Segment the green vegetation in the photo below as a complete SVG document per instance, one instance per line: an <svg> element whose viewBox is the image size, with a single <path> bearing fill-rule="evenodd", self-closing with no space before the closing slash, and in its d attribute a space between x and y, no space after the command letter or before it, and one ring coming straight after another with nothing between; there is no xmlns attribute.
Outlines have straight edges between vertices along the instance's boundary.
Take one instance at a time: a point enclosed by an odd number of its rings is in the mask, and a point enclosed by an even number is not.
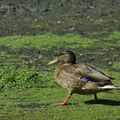
<svg viewBox="0 0 120 120"><path fill-rule="evenodd" d="M16 88L22 89L34 87L41 87L39 88L47 87L51 87L55 86L54 83L53 77L51 72L40 71L36 69L38 68L33 67L21 66L17 68L14 64L5 64L7 65L3 64L5 65L1 65L0 70L0 85L4 85L6 89L7 88L9 88L18 89Z"/></svg>
<svg viewBox="0 0 120 120"><path fill-rule="evenodd" d="M117 68L120 69L120 62L116 62L113 64L113 68Z"/></svg>
<svg viewBox="0 0 120 120"><path fill-rule="evenodd" d="M0 38L0 44L3 45L4 45L16 48L25 46L29 46L39 48L48 47L48 46L50 47L58 45L63 45L67 43L68 44L67 46L73 47L77 47L81 46L85 47L93 45L94 41L95 40L90 41L92 40L87 38L83 38L79 35L75 34L67 34L63 36L59 36L54 34L48 33L49 34L45 34L37 36L18 36L4 37ZM72 45L73 44L75 45Z"/></svg>
<svg viewBox="0 0 120 120"><path fill-rule="evenodd" d="M73 120L73 119L77 120L81 119L88 120L94 120L98 119L101 120L105 120L109 118L109 120L118 120L120 117L119 110L120 112L120 98L115 96L119 96L119 92L113 91L115 92L109 93L101 93L98 95L101 101L97 104L89 104L89 103L93 96L73 95L72 99L70 100L70 104L66 106L62 107L58 106L52 106L51 103L60 102L63 100L67 93L66 93L64 89L60 88L39 88L37 89L30 89L22 91L18 90L14 91L7 91L7 90L1 93L0 98L0 106L1 104L0 115L1 119L6 120L10 119L15 120L19 120L23 119L28 120L49 120L47 119L56 120L65 120L63 119L69 120Z"/></svg>
<svg viewBox="0 0 120 120"><path fill-rule="evenodd" d="M114 32L109 36L105 36L101 38L96 37L97 34L101 35L102 33L96 33L89 35L89 39L77 34L56 35L50 33L37 36L19 36L1 37L0 40L0 119L3 120L48 120L80 120L107 120L105 119L114 120L120 120L120 113L119 115L120 108L120 102L119 91L114 91L103 93L97 94L100 99L97 104L92 104L92 96L74 95L67 106L62 107L58 106L53 106L50 104L57 102L61 102L65 97L67 93L64 89L58 86L55 81L53 76L53 72L56 66L51 66L49 67L46 65L56 52L63 50L73 50L77 55L77 61L80 62L80 61L96 66L101 70L111 76L117 80L113 80L113 84L120 85L120 80L119 82L120 74L119 75L120 61L119 54L120 48L119 44L120 38L120 32Z"/></svg>

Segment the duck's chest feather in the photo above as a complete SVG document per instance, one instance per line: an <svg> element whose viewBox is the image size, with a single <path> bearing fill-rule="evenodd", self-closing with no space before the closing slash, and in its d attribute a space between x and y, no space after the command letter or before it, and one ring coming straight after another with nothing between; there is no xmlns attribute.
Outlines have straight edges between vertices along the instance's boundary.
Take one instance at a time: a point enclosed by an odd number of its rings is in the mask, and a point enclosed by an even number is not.
<svg viewBox="0 0 120 120"><path fill-rule="evenodd" d="M64 65L59 65L56 69L54 75L55 73L55 77L58 84L63 87L69 89L67 90L72 90L77 88L81 88L83 86L84 82L82 83L79 78L80 77L76 74L75 69L76 71L76 66L67 64L62 64Z"/></svg>
<svg viewBox="0 0 120 120"><path fill-rule="evenodd" d="M59 64L54 73L54 75L56 79L60 79L60 75L62 70L66 67L64 64L60 64L60 66Z"/></svg>
<svg viewBox="0 0 120 120"><path fill-rule="evenodd" d="M63 87L68 89L69 87L69 83L68 76L64 74L64 70L67 66L68 65L61 64L59 65L58 66L55 71L54 74L56 81L59 85Z"/></svg>

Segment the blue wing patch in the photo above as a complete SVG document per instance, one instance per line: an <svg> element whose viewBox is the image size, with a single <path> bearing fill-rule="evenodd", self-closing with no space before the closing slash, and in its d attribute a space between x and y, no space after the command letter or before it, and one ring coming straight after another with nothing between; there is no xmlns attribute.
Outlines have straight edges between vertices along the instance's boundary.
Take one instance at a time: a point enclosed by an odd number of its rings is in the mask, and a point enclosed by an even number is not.
<svg viewBox="0 0 120 120"><path fill-rule="evenodd" d="M86 76L82 76L80 79L87 82L91 80Z"/></svg>

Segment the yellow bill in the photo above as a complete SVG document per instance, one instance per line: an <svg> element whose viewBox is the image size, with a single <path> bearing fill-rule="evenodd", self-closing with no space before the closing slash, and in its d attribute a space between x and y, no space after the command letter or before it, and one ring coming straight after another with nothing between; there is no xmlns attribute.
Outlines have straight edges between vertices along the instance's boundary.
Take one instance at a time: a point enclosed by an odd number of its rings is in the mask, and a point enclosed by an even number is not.
<svg viewBox="0 0 120 120"><path fill-rule="evenodd" d="M46 65L50 65L55 63L58 62L58 59L55 59L51 61Z"/></svg>

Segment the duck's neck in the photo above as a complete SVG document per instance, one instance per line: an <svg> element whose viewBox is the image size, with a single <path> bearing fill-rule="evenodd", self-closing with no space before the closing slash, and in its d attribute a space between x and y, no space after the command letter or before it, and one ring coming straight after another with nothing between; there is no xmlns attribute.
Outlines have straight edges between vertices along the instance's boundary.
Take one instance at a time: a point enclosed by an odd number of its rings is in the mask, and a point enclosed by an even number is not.
<svg viewBox="0 0 120 120"><path fill-rule="evenodd" d="M68 63L64 63L66 64L59 64L56 69L54 73L55 77L57 77L58 78L60 74L61 71L67 66L72 65Z"/></svg>

